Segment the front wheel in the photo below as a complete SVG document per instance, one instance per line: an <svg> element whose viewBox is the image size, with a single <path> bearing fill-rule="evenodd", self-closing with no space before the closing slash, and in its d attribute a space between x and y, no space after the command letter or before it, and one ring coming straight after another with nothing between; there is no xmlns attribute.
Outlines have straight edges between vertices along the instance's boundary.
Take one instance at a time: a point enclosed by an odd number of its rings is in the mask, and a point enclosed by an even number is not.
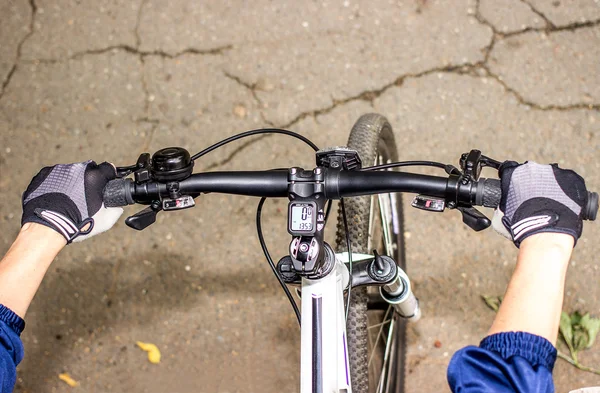
<svg viewBox="0 0 600 393"><path fill-rule="evenodd" d="M404 391L405 347L406 324L380 296L377 288L373 287L352 289L347 322L348 347L352 388L354 393L400 393ZM399 266L405 270L402 203L399 194L381 194L380 195L349 198L344 200L352 253L371 253L374 248L382 255L388 255L396 260ZM391 126L385 117L377 114L367 114L360 117L351 130L347 147L358 151L364 167L397 161L398 154ZM347 250L345 230L340 206L337 223L336 252L342 252Z"/></svg>

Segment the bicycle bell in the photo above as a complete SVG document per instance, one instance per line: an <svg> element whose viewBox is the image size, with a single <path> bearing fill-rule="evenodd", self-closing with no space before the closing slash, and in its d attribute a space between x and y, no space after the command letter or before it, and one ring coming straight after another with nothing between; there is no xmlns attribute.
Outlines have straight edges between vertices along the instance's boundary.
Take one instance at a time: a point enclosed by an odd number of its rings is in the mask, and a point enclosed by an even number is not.
<svg viewBox="0 0 600 393"><path fill-rule="evenodd" d="M179 147L169 147L156 151L152 157L152 163L151 172L154 179L161 182L178 181L182 180L188 177L192 174L194 162L191 159L190 154L186 149Z"/></svg>

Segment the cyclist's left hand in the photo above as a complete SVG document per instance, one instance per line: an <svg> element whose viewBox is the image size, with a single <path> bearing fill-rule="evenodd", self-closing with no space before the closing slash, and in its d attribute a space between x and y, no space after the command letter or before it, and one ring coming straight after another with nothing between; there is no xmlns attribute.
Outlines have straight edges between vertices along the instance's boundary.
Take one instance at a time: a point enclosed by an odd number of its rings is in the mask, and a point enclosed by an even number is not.
<svg viewBox="0 0 600 393"><path fill-rule="evenodd" d="M43 168L32 180L22 197L23 207L22 225L29 222L37 223L50 227L65 237L67 243L81 241L110 229L116 222L123 212L123 208L106 208L103 204L102 194L106 183L116 177L116 169L110 164L105 162L98 165L92 160L80 163L70 164L62 164Z"/></svg>

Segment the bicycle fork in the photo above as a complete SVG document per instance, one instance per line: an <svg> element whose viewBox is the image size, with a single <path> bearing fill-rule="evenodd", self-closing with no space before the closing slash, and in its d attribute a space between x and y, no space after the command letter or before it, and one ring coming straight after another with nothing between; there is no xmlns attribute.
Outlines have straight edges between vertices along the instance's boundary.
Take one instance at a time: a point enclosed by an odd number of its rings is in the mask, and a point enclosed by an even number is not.
<svg viewBox="0 0 600 393"><path fill-rule="evenodd" d="M343 293L349 282L349 275L346 266L336 258L335 266L327 276L314 280L302 278L302 291L301 352L301 393L352 393L346 335L345 313Z"/></svg>
<svg viewBox="0 0 600 393"><path fill-rule="evenodd" d="M344 291L350 284L350 276L348 266L344 261L348 253L336 254L334 266L330 273L319 279L301 278L302 307L301 336L301 393L352 393L351 387L344 303ZM355 263L352 270L352 286L368 285L378 281L377 274L388 274L385 285L380 288L382 298L391 305L398 314L407 319L414 322L420 318L421 314L418 301L412 292L410 281L404 271L390 258L370 255L352 253ZM284 264L281 260L277 267L281 271ZM389 264L390 270L385 268L385 264Z"/></svg>
<svg viewBox="0 0 600 393"><path fill-rule="evenodd" d="M413 293L410 280L406 273L400 268L392 258L386 256L352 253L352 287L367 285L379 285L381 297L394 308L395 312L404 318L412 322L418 321L421 316L421 312L418 300ZM349 266L348 252L336 254L336 258L348 266Z"/></svg>
<svg viewBox="0 0 600 393"><path fill-rule="evenodd" d="M404 271L398 267L398 272L396 278L390 283L380 287L380 293L383 299L393 307L396 312L404 318L412 322L417 322L421 316L421 312L418 300L412 291L410 280Z"/></svg>

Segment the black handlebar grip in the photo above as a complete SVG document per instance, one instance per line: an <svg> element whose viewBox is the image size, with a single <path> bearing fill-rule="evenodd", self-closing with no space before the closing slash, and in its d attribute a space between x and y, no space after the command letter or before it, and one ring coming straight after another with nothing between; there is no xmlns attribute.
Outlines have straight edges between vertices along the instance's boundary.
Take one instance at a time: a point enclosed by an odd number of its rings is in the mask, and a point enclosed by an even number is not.
<svg viewBox="0 0 600 393"><path fill-rule="evenodd" d="M484 206L491 208L496 208L500 204L501 196L501 185L500 180L496 179L482 179L477 183L476 194L476 205Z"/></svg>
<svg viewBox="0 0 600 393"><path fill-rule="evenodd" d="M133 182L131 179L115 179L108 182L103 191L103 199L105 207L117 207L129 205L135 203L131 194L131 186Z"/></svg>
<svg viewBox="0 0 600 393"><path fill-rule="evenodd" d="M599 197L598 193L594 192L588 192L588 201L587 206L583 209L582 214L582 219L587 220L593 221L596 219L599 208Z"/></svg>

